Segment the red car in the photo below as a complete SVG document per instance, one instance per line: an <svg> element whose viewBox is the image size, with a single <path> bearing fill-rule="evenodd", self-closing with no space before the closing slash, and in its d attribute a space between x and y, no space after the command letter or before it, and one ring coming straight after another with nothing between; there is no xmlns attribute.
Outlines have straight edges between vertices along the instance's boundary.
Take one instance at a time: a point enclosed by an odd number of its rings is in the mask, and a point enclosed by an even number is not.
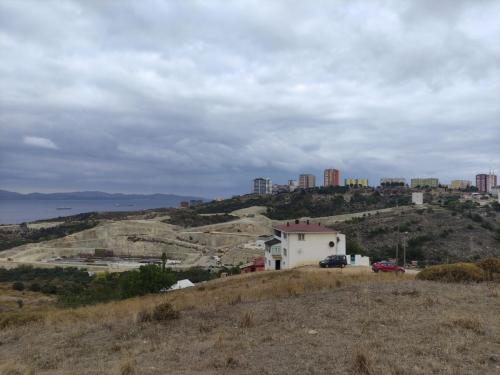
<svg viewBox="0 0 500 375"><path fill-rule="evenodd" d="M380 261L382 262L377 262L372 264L372 270L376 273L380 271L383 272L393 272L400 273L400 272L404 273L405 269L404 268L399 266L394 263L386 261Z"/></svg>

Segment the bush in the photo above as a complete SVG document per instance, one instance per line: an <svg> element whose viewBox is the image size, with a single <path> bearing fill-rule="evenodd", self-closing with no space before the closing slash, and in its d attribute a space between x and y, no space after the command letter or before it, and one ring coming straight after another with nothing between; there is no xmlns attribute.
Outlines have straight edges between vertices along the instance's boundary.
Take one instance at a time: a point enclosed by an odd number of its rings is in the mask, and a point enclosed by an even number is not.
<svg viewBox="0 0 500 375"><path fill-rule="evenodd" d="M152 316L153 320L158 321L162 321L169 320L178 319L180 315L178 311L169 303L163 303L159 305L158 305L153 309Z"/></svg>
<svg viewBox="0 0 500 375"><path fill-rule="evenodd" d="M39 284L37 283L33 283L29 286L29 290L35 292L37 292L41 291L41 288Z"/></svg>
<svg viewBox="0 0 500 375"><path fill-rule="evenodd" d="M165 321L177 319L179 318L180 314L170 303L163 303L158 305L151 311L146 310L140 311L137 317L137 322Z"/></svg>
<svg viewBox="0 0 500 375"><path fill-rule="evenodd" d="M24 284L21 282L14 282L12 286L13 289L19 291L23 291L25 288Z"/></svg>
<svg viewBox="0 0 500 375"><path fill-rule="evenodd" d="M500 259L496 258L488 258L479 262L477 265L483 270L485 279L489 281L496 280L500 280Z"/></svg>
<svg viewBox="0 0 500 375"><path fill-rule="evenodd" d="M457 264L439 265L429 267L420 272L417 276L417 279L422 280L449 282L480 282L484 280L484 273L482 269L476 265L471 263L455 263Z"/></svg>

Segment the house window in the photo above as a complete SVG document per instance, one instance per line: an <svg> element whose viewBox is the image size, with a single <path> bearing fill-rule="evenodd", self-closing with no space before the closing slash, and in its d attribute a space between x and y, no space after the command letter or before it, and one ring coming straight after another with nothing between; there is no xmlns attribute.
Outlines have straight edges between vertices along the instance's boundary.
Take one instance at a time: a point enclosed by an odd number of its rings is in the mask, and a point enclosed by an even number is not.
<svg viewBox="0 0 500 375"><path fill-rule="evenodd" d="M287 250L285 247L283 250L284 256L287 256Z"/></svg>
<svg viewBox="0 0 500 375"><path fill-rule="evenodd" d="M298 236L298 240L300 241L304 241L305 239L305 234L301 233L299 233Z"/></svg>
<svg viewBox="0 0 500 375"><path fill-rule="evenodd" d="M287 239L287 234L285 231L283 234L284 239Z"/></svg>

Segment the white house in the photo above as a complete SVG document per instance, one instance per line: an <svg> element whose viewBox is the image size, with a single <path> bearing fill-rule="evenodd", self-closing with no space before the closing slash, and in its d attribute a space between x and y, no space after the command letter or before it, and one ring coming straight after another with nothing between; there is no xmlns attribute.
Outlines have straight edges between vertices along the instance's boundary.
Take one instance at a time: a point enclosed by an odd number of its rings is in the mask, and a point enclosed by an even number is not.
<svg viewBox="0 0 500 375"><path fill-rule="evenodd" d="M423 205L423 193L421 192L412 192L412 203L416 205Z"/></svg>
<svg viewBox="0 0 500 375"><path fill-rule="evenodd" d="M346 240L345 235L324 226L318 223L310 223L309 220L301 223L297 220L293 223L289 223L273 226L274 238L266 242L265 261L265 270L272 270L287 269L305 265L317 265L319 261L330 255L346 255Z"/></svg>

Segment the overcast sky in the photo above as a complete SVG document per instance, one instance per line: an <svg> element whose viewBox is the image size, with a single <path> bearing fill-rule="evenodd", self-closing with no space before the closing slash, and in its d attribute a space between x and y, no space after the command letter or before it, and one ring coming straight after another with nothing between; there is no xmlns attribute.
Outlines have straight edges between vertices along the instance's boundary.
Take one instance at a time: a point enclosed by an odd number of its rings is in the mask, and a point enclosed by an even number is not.
<svg viewBox="0 0 500 375"><path fill-rule="evenodd" d="M225 196L249 191L251 178L264 175L281 184L301 173L314 173L321 182L324 167L340 168L342 177L366 177L375 185L381 177L439 177L445 183L452 179L474 179L474 174L500 168L500 1L473 0L315 1L124 1L77 1L1 0L0 11L0 188L24 192L46 191L98 190L117 192L197 194L204 197Z"/></svg>

